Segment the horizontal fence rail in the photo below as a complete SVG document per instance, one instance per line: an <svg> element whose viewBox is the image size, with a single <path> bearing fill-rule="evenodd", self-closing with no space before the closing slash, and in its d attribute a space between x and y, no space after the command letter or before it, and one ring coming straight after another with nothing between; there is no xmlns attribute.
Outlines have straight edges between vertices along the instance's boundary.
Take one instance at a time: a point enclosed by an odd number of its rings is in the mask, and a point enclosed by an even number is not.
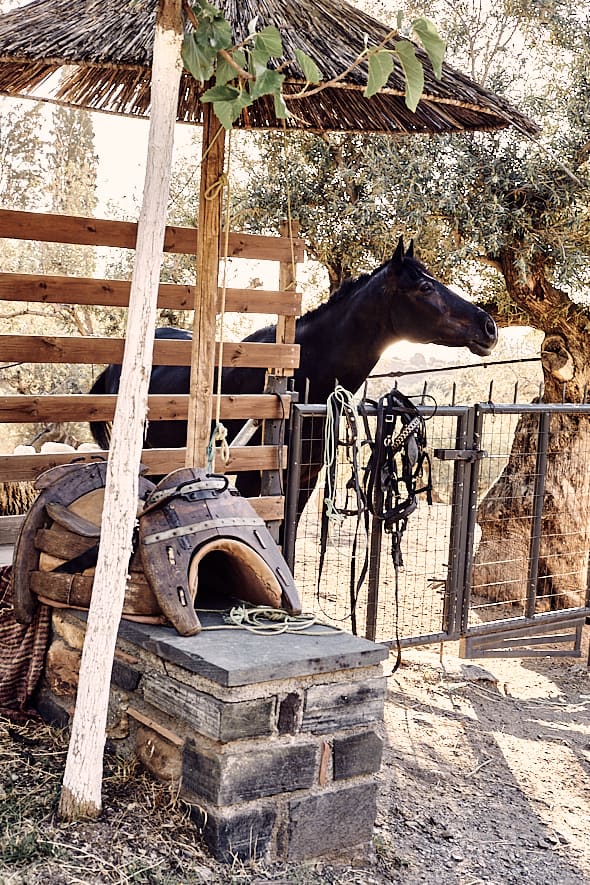
<svg viewBox="0 0 590 885"><path fill-rule="evenodd" d="M80 245L103 246L135 249L137 233L137 223L133 222L79 217L0 209L0 237L46 242ZM287 262L302 262L304 257L304 243L298 238L263 236L229 232L228 257ZM166 226L163 252L196 255L197 229L193 227Z"/></svg>
<svg viewBox="0 0 590 885"><path fill-rule="evenodd" d="M125 343L124 339L108 339L93 337L70 337L22 335L0 335L0 360L5 362L78 364L121 364L123 358ZM223 347L222 365L227 368L232 366L266 368L270 365L282 368L297 368L299 359L299 345L249 342L226 343ZM190 366L192 341L188 340L159 339L154 342L153 365ZM219 361L219 343L217 343L216 365Z"/></svg>
<svg viewBox="0 0 590 885"><path fill-rule="evenodd" d="M131 283L127 281L35 274L0 273L0 300L53 304L73 304L124 308L128 306ZM301 294L293 291L234 288L228 288L225 292L225 312L276 314L288 316L298 316L301 312ZM160 283L158 297L158 307L176 310L190 310L194 307L195 287L181 284ZM221 308L222 291L218 291L218 313Z"/></svg>
<svg viewBox="0 0 590 885"><path fill-rule="evenodd" d="M299 364L299 347L294 344L295 320L301 312L301 294L294 289L295 265L304 260L304 242L296 235L290 237L284 230L281 236L260 236L231 231L229 236L227 257L278 262L279 266L279 289L229 287L218 291L218 310L228 313L277 315L277 330L275 343L231 342L218 343L215 362L226 367L260 368L283 377L284 385L279 392L220 396L220 419L225 420L255 420L268 429L277 426L289 416L292 396L286 392L287 380ZM134 222L18 211L0 208L0 238L62 244L135 249L138 224ZM55 274L4 272L0 272L0 301L44 305L77 305L127 309L132 282ZM90 337L0 334L0 361L6 364L61 364L101 366L122 363L125 340ZM7 424L107 421L113 420L116 396L64 395L14 395L0 396L0 422ZM254 470L270 477L286 466L287 448L267 429L261 445L231 447L228 463L215 463L214 470L231 474ZM89 460L101 453L75 453L0 455L0 482L31 482L46 469L76 459ZM187 420L189 396L184 394L148 396L148 421ZM185 466L186 449L144 449L142 461L148 475L160 475ZM153 365L191 366L191 341L158 339L154 345ZM161 282L158 293L158 308L177 310L193 310L196 286ZM166 226L163 252L196 255L197 231L194 227ZM284 496L267 484L261 497L251 500L260 516L274 524L283 518ZM0 545L5 533L11 534L7 523L19 517L0 517Z"/></svg>
<svg viewBox="0 0 590 885"><path fill-rule="evenodd" d="M117 399L116 395L101 395L74 394L37 396L23 395L0 396L0 423L52 422L58 414L61 421L109 421L113 418ZM288 416L292 399L290 395L279 397L262 395L222 395L220 416L223 420L240 419L247 420L254 414L260 419L281 419ZM148 420L187 420L189 400L188 394L172 396L151 393L148 398Z"/></svg>

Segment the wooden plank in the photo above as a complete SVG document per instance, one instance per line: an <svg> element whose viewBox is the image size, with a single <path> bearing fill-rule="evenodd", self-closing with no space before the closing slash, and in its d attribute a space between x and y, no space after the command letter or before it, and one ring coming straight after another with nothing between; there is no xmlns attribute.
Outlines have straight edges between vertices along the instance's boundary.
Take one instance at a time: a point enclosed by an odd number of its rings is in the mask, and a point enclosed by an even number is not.
<svg viewBox="0 0 590 885"><path fill-rule="evenodd" d="M53 453L45 455L0 455L0 481L10 481L14 482L35 480L41 472L59 464L68 463L72 460L88 461L99 456L101 452L73 452L71 453ZM215 464L215 472L236 473L248 470L277 469L279 454L279 446L243 446L231 449L231 458L227 465L219 461ZM185 449L147 449L142 452L142 462L148 469L148 474L166 474L185 465ZM284 468L286 465L286 447L282 446Z"/></svg>
<svg viewBox="0 0 590 885"><path fill-rule="evenodd" d="M296 324L296 316L283 314L277 320L276 332L275 339L278 344L291 343L295 342ZM287 291L296 289L296 266L291 259L286 262L282 261L279 268L279 284L280 288ZM291 231L289 229L289 223L285 220L281 225L280 231L282 236L288 239L290 233L292 233L294 238L298 232L298 224L295 220L291 224ZM293 370L289 369L282 370L277 368L274 374L289 376L293 375Z"/></svg>
<svg viewBox="0 0 590 885"><path fill-rule="evenodd" d="M132 222L53 214L45 214L4 209L0 209L0 237L26 240L83 245L118 247L134 249L137 235L137 223ZM262 236L240 233L230 233L228 254L233 257L263 260L290 260L291 253L290 244L280 237ZM164 252L183 254L196 254L197 228L166 226ZM304 261L304 243L299 238L294 244L296 262Z"/></svg>
<svg viewBox="0 0 590 885"><path fill-rule="evenodd" d="M22 274L0 273L0 300L54 304L76 304L118 307L124 308L128 306L130 286L130 281L113 280L39 274ZM228 288L226 292L226 312L277 314L293 317L301 313L301 294L293 291L234 288ZM179 310L192 310L194 305L195 286L161 283L159 287L158 307ZM217 310L219 311L220 291L219 289Z"/></svg>
<svg viewBox="0 0 590 885"><path fill-rule="evenodd" d="M267 496L247 499L261 518L267 521L279 520L283 518L284 502L284 498L280 496ZM15 516L4 516L0 517L0 545L14 545L18 539L25 515L17 515Z"/></svg>
<svg viewBox="0 0 590 885"><path fill-rule="evenodd" d="M38 396L18 395L0 396L0 423L17 423L59 421L107 421L113 418L116 401L116 395L95 396L80 394L60 396L56 395ZM221 419L234 419L263 418L280 419L289 415L292 396L286 395L279 400L276 396L261 395L221 395ZM186 420L188 412L188 394L171 396L163 395L152 395L148 396L149 421L166 420Z"/></svg>
<svg viewBox="0 0 590 885"><path fill-rule="evenodd" d="M104 339L93 337L22 336L0 335L0 361L9 362L95 364L120 363L123 357L124 339ZM223 349L223 366L233 366L266 368L270 365L286 368L298 367L299 346L248 342L225 342ZM154 346L153 365L174 365L189 366L191 362L191 341L157 340ZM215 361L218 362L218 343Z"/></svg>
<svg viewBox="0 0 590 885"><path fill-rule="evenodd" d="M0 545L4 545L15 544L19 536L22 523L24 519L24 515L14 515L10 516L0 516Z"/></svg>

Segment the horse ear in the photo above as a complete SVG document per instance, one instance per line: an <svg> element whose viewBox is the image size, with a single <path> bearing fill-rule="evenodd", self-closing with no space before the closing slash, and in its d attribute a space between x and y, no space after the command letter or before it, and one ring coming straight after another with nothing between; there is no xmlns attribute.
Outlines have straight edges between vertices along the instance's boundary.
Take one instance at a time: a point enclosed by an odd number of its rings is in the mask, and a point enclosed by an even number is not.
<svg viewBox="0 0 590 885"><path fill-rule="evenodd" d="M414 241L412 237L406 253L406 257L413 258L414 256Z"/></svg>
<svg viewBox="0 0 590 885"><path fill-rule="evenodd" d="M392 262L400 263L403 261L404 255L404 251L403 236L400 236L398 242L396 249L392 258Z"/></svg>

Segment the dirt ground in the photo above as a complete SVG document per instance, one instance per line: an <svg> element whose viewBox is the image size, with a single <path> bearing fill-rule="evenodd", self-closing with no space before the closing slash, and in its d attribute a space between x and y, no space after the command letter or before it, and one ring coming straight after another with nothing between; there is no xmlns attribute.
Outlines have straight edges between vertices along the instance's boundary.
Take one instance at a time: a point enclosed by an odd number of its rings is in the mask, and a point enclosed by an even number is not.
<svg viewBox="0 0 590 885"><path fill-rule="evenodd" d="M107 763L103 817L96 823L63 825L54 816L67 744L65 736L50 735L43 725L15 726L0 721L0 884L5 885L68 885L72 883L149 883L153 885L191 885L198 882L225 885L377 885L381 883L457 885L581 885L590 881L590 672L586 665L590 630L587 626L583 658L538 658L468 662L457 659L454 646L445 645L441 660L436 649L404 651L403 667L390 677L383 732L385 742L375 835L369 856L353 866L326 864L220 867L204 850L181 802L138 771L114 760Z"/></svg>
<svg viewBox="0 0 590 885"><path fill-rule="evenodd" d="M579 885L590 882L590 672L587 667L587 634L582 659L558 658L497 659L468 663L452 656L453 649L446 645L442 659L430 651L406 651L403 666L390 680L385 719L386 752L380 777L381 787L375 845L378 858L386 846L398 869L388 866L376 881L440 885L521 885Z"/></svg>

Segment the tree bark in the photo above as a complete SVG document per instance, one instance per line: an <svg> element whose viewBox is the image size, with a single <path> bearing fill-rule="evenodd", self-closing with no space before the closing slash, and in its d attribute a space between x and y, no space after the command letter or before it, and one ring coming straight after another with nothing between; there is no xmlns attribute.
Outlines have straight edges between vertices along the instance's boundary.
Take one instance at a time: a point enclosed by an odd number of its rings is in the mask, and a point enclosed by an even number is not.
<svg viewBox="0 0 590 885"><path fill-rule="evenodd" d="M78 694L59 808L61 818L97 817L101 808L102 768L111 672L118 627L122 611L138 501L138 482L156 318L157 295L163 247L174 132L181 70L182 17L180 0L160 0L153 55L150 129L142 209L139 221L127 327L127 339L113 429L106 484L101 539L81 665Z"/></svg>
<svg viewBox="0 0 590 885"><path fill-rule="evenodd" d="M590 535L590 420L584 415L552 414L549 427L537 574L528 576L528 568L537 465L538 416L524 413L518 422L508 463L478 507L478 520L482 534L475 560L472 579L473 593L493 601L508 602L527 608L525 602L529 580L534 581L536 600L527 613L585 605ZM548 281L548 267L539 262L523 280L517 270L514 253L505 252L500 263L511 300L528 314L532 326L546 331L540 354L544 376L544 401L548 403L580 403L584 401L590 378L590 368L587 357L590 345L588 316Z"/></svg>

